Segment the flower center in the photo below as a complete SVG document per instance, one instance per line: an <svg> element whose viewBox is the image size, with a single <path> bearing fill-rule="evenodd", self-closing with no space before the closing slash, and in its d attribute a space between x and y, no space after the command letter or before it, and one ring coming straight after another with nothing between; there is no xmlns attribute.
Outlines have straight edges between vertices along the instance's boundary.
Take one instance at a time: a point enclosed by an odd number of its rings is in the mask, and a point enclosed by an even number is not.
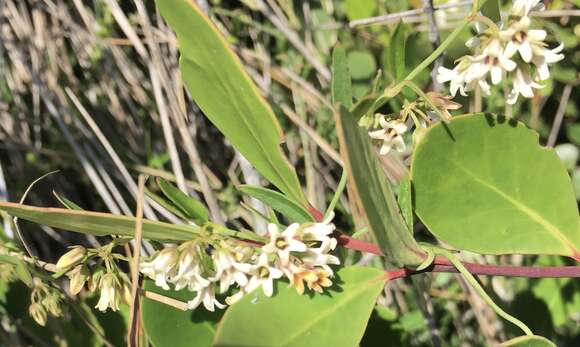
<svg viewBox="0 0 580 347"><path fill-rule="evenodd" d="M261 278L265 278L269 277L269 269L267 267L263 266L260 266L258 270L258 276Z"/></svg>
<svg viewBox="0 0 580 347"><path fill-rule="evenodd" d="M276 239L275 244L276 248L283 250L284 249L288 247L288 243L286 241L283 237L280 237Z"/></svg>

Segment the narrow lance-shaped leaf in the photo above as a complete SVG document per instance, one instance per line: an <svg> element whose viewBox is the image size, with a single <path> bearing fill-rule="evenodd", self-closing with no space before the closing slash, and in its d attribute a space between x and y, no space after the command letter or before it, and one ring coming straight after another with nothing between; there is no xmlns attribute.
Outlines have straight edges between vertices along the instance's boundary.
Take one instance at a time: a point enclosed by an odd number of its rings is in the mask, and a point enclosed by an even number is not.
<svg viewBox="0 0 580 347"><path fill-rule="evenodd" d="M319 346L348 347L357 346L362 337L378 296L384 286L386 278L382 270L374 268L347 267L337 271L338 288L329 290L328 295L298 295L295 289L282 282L277 282L277 289L273 297L266 297L260 289L248 294L228 309L217 329L214 346L261 347L273 346L286 347Z"/></svg>
<svg viewBox="0 0 580 347"><path fill-rule="evenodd" d="M305 223L314 221L310 213L297 203L280 193L266 188L256 186L242 185L240 187L240 191L263 202L276 211L288 217L291 222Z"/></svg>
<svg viewBox="0 0 580 347"><path fill-rule="evenodd" d="M339 139L341 153L344 159L352 191L357 195L350 198L358 200L362 208L362 213L380 248L390 261L396 266L409 265L417 265L421 263L424 257L424 253L409 232L401 214L390 184L379 162L376 152L372 146L366 130L358 126L357 121L346 109L341 108L340 112L336 114L337 132Z"/></svg>
<svg viewBox="0 0 580 347"><path fill-rule="evenodd" d="M405 60L406 32L405 25L401 22L399 22L396 27L391 36L391 40L390 44L388 48L388 53L387 58L391 72L394 80L399 81L404 77L406 65Z"/></svg>
<svg viewBox="0 0 580 347"><path fill-rule="evenodd" d="M0 202L0 209L15 217L25 220L65 230L98 236L114 235L133 238L135 230L135 218L104 213L56 208L44 208L5 202ZM143 222L143 237L147 239L170 241L180 241L193 239L196 235L196 227L185 225L177 225L144 219Z"/></svg>
<svg viewBox="0 0 580 347"><path fill-rule="evenodd" d="M349 109L352 107L352 84L350 74L348 70L348 63L345 48L338 43L333 50L332 57L332 74L331 91L332 101L334 104L339 103Z"/></svg>
<svg viewBox="0 0 580 347"><path fill-rule="evenodd" d="M411 234L413 234L414 219L412 201L412 197L411 182L408 174L401 179L399 187L399 192L397 198L398 205L400 209L402 215L406 223L408 229Z"/></svg>
<svg viewBox="0 0 580 347"><path fill-rule="evenodd" d="M167 181L161 178L157 178L157 182L159 187L165 196L170 200L181 210L185 213L187 217L193 220L198 224L203 224L209 220L209 216L208 212L203 204L195 199L189 196Z"/></svg>
<svg viewBox="0 0 580 347"><path fill-rule="evenodd" d="M456 248L487 254L553 254L569 256L580 261L580 221L577 204L568 174L553 149L539 147L538 134L521 123L490 115L474 114L454 118L449 124L439 123L428 130L415 150L412 163L412 180L416 213L431 232L438 238Z"/></svg>
<svg viewBox="0 0 580 347"><path fill-rule="evenodd" d="M228 44L207 17L203 14L192 0L165 0L156 2L164 18L176 33L181 54L180 66L184 81L192 97L203 112L212 122L260 173L284 193L303 204L307 204L303 194L295 171L289 164L280 147L283 141L281 129L270 106L264 100Z"/></svg>

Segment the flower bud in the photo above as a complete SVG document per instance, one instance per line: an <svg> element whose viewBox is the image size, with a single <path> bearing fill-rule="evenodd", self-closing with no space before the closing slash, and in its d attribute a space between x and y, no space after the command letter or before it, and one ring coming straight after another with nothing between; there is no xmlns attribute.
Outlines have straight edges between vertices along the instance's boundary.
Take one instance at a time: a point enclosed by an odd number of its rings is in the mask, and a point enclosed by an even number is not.
<svg viewBox="0 0 580 347"><path fill-rule="evenodd" d="M60 295L58 292L54 291L46 296L44 300L43 299L43 304L49 313L53 316L58 317L62 315L62 310L60 306Z"/></svg>
<svg viewBox="0 0 580 347"><path fill-rule="evenodd" d="M70 293L73 295L77 295L82 289L85 283L88 279L90 274L86 266L82 265L78 265L72 270L67 274L70 280L69 287L70 285Z"/></svg>
<svg viewBox="0 0 580 347"><path fill-rule="evenodd" d="M47 317L47 315L46 311L42 305L37 303L32 303L29 307L29 313L32 318L41 326L45 326Z"/></svg>
<svg viewBox="0 0 580 347"><path fill-rule="evenodd" d="M88 280L88 288L90 292L93 292L98 288L101 278L104 274L104 269L100 268L93 272L93 273Z"/></svg>
<svg viewBox="0 0 580 347"><path fill-rule="evenodd" d="M60 271L67 269L77 264L82 261L86 254L86 249L82 246L74 246L71 250L66 253L60 258L56 264L56 269Z"/></svg>

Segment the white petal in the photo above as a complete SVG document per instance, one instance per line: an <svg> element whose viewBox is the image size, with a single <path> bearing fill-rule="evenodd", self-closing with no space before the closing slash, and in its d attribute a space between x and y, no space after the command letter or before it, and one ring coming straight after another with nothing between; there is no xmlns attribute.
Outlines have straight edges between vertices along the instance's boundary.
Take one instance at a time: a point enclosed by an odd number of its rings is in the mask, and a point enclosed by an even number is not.
<svg viewBox="0 0 580 347"><path fill-rule="evenodd" d="M496 85L500 82L501 82L503 70L498 66L494 66L491 70L491 76L492 84Z"/></svg>
<svg viewBox="0 0 580 347"><path fill-rule="evenodd" d="M529 30L527 34L530 41L544 41L547 35L547 33L545 30L533 29L534 30Z"/></svg>
<svg viewBox="0 0 580 347"><path fill-rule="evenodd" d="M382 139L385 137L386 133L384 129L378 129L380 130L370 131L368 134L371 138L376 139Z"/></svg>
<svg viewBox="0 0 580 347"><path fill-rule="evenodd" d="M520 44L520 45L518 50L520 54L520 55L525 62L528 63L531 61L532 57L532 49L530 44L527 40Z"/></svg>
<svg viewBox="0 0 580 347"><path fill-rule="evenodd" d="M402 137L398 136L393 140L393 144L395 148L398 152L404 152L406 148L405 143Z"/></svg>
<svg viewBox="0 0 580 347"><path fill-rule="evenodd" d="M513 41L509 41L506 46L506 47L504 51L504 55L508 57L512 57L515 53L517 50L517 46Z"/></svg>
<svg viewBox="0 0 580 347"><path fill-rule="evenodd" d="M271 297L273 293L273 282L270 278L269 280L265 280L262 285L263 291L266 296Z"/></svg>
<svg viewBox="0 0 580 347"><path fill-rule="evenodd" d="M499 62L501 67L507 71L513 71L517 66L517 64L512 60L504 56L499 56Z"/></svg>

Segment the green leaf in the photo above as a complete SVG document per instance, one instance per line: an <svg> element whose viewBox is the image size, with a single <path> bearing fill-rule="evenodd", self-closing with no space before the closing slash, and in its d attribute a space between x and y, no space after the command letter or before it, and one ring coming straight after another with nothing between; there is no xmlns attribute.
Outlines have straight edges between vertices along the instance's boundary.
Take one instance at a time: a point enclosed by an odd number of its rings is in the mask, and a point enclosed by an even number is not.
<svg viewBox="0 0 580 347"><path fill-rule="evenodd" d="M332 77L331 92L333 104L340 103L345 107L349 109L352 107L352 85L346 55L346 50L340 45L336 45L332 54Z"/></svg>
<svg viewBox="0 0 580 347"><path fill-rule="evenodd" d="M396 81L400 81L401 79L405 77L406 62L405 60L406 38L406 27L404 23L399 22L396 27L392 34L387 57L388 66L393 77Z"/></svg>
<svg viewBox="0 0 580 347"><path fill-rule="evenodd" d="M68 209L75 210L82 210L84 209L77 204L63 196L62 196L55 191L53 191L53 194L58 201L65 207Z"/></svg>
<svg viewBox="0 0 580 347"><path fill-rule="evenodd" d="M434 236L456 248L487 254L556 254L580 258L580 220L576 202L568 174L553 150L539 146L537 133L528 129L521 123L506 120L500 117L477 114L457 117L447 124L440 123L430 128L416 147L412 163L412 181L414 193L415 211Z"/></svg>
<svg viewBox="0 0 580 347"><path fill-rule="evenodd" d="M560 328L568 323L574 324L574 317L580 310L580 282L571 278L543 278L534 281L532 291L535 297L543 300L551 317L554 327ZM565 258L552 256L539 256L533 264L537 266L563 266L567 265L564 261ZM546 322L546 317L542 317L541 320ZM526 287L529 288L529 282L526 282Z"/></svg>
<svg viewBox="0 0 580 347"><path fill-rule="evenodd" d="M4 210L11 215L25 220L65 230L98 236L114 235L133 238L135 229L135 218L131 217L97 212L72 210L57 208L44 208L5 202L0 202L0 210ZM143 219L143 238L156 240L171 241L180 241L193 239L196 235L196 227L185 225L176 225L162 222Z"/></svg>
<svg viewBox="0 0 580 347"><path fill-rule="evenodd" d="M545 338L541 336L532 335L530 336L522 336L515 338L511 339L500 344L500 347L557 347L554 343Z"/></svg>
<svg viewBox="0 0 580 347"><path fill-rule="evenodd" d="M352 78L356 80L365 80L374 77L376 72L377 68L376 62L374 57L369 51L363 50L353 51L349 52L347 57L348 65Z"/></svg>
<svg viewBox="0 0 580 347"><path fill-rule="evenodd" d="M189 218L188 217L185 212L176 206L171 202L167 200L163 197L156 194L147 189L145 189L145 195L172 213L181 218L185 220Z"/></svg>
<svg viewBox="0 0 580 347"><path fill-rule="evenodd" d="M349 20L353 20L365 18L370 17L374 14L377 8L376 0L346 0L345 3L346 9L346 13L349 19Z"/></svg>
<svg viewBox="0 0 580 347"><path fill-rule="evenodd" d="M158 177L156 180L159 187L165 196L170 200L191 219L193 220L199 225L206 223L209 219L209 215L204 205L200 202L186 194L164 179Z"/></svg>
<svg viewBox="0 0 580 347"><path fill-rule="evenodd" d="M402 215L406 223L408 229L411 234L413 234L414 218L413 214L412 197L411 183L409 175L405 175L400 181L399 192L397 199L398 205L400 209Z"/></svg>
<svg viewBox="0 0 580 347"><path fill-rule="evenodd" d="M146 298L142 298L142 318L144 329L152 344L156 347L170 347L211 346L215 333L217 322L222 314L222 311L210 312L202 308L190 311L183 311L157 301ZM156 286L152 280L146 280L144 287L145 290L153 292L185 302L191 300L195 297L196 293L188 290L174 291L166 291Z"/></svg>
<svg viewBox="0 0 580 347"><path fill-rule="evenodd" d="M298 295L295 290L278 281L276 291L273 297L267 298L260 289L249 294L228 309L218 328L213 346L246 346L250 347L273 346L317 346L350 347L358 345L363 335L377 297L382 290L386 280L383 271L373 268L347 267L337 271L337 281L339 289L329 291L327 295Z"/></svg>
<svg viewBox="0 0 580 347"><path fill-rule="evenodd" d="M283 141L282 130L271 108L261 96L259 91L253 83L240 62L216 28L191 0L160 0L156 2L164 18L176 33L181 53L180 66L185 84L195 102L216 127L225 135L235 148L244 155L262 175L288 196L302 203L306 202L296 174L281 150L280 145Z"/></svg>
<svg viewBox="0 0 580 347"><path fill-rule="evenodd" d="M501 5L499 0L487 0L482 6L480 10L484 16L489 18L493 21L497 23L501 20L500 9L500 5Z"/></svg>
<svg viewBox="0 0 580 347"><path fill-rule="evenodd" d="M350 198L360 202L361 212L371 230L375 240L386 257L397 266L408 265L417 265L421 263L425 253L417 244L410 233L401 214L389 181L384 172L366 130L358 126L357 121L346 109L342 108L336 116L337 128L337 134L339 138L340 148L348 174L351 191L356 194Z"/></svg>
<svg viewBox="0 0 580 347"><path fill-rule="evenodd" d="M299 223L312 222L314 221L309 212L297 203L284 195L278 192L265 188L256 186L242 185L240 187L240 191L263 202L275 210L288 217L290 221Z"/></svg>

